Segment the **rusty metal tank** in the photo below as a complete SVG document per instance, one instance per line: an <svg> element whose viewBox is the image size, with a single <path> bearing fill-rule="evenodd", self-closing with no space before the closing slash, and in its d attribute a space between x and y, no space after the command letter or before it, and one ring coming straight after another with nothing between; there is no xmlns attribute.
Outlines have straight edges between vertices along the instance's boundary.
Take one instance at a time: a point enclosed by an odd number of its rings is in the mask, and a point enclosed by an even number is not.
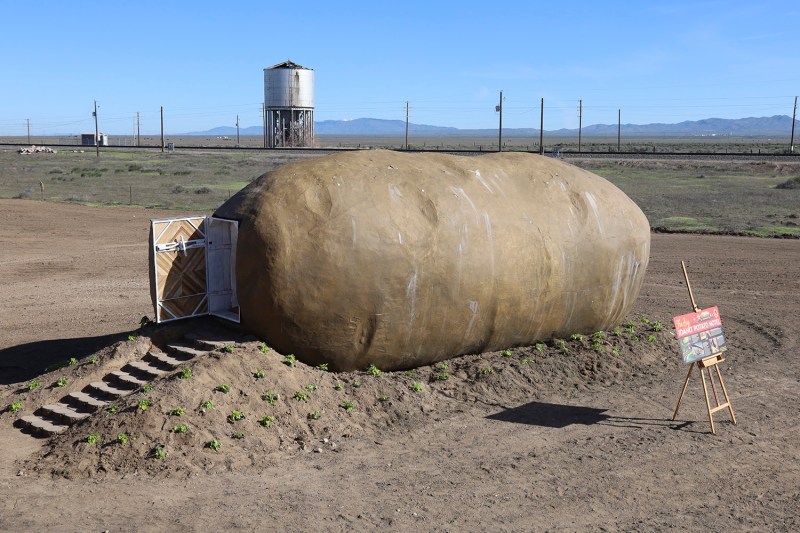
<svg viewBox="0 0 800 533"><path fill-rule="evenodd" d="M649 256L650 230L646 217L630 198L605 179L559 160L522 153L501 153L477 156L414 154L378 150L337 154L288 165L261 176L218 209L216 216L238 220L237 283L243 325L278 350L313 365L327 362L335 370L363 369L372 364L384 370L412 368L460 355L502 349L580 333L589 333L618 325L632 308L643 281Z"/></svg>

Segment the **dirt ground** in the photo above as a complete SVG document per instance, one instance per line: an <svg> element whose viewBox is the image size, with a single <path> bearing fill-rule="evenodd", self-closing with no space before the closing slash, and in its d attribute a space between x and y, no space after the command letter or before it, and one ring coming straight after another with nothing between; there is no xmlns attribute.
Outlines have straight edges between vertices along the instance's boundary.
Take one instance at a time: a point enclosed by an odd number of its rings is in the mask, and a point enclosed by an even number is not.
<svg viewBox="0 0 800 533"><path fill-rule="evenodd" d="M299 385L316 376L321 384L364 382L363 390L349 390L358 403L367 394L390 389L389 416L370 406L349 416L331 412L330 430L283 427L287 443L276 439L274 448L225 455L232 441L217 456L205 450L192 468L154 467L155 459L129 464L107 456L109 468L100 475L93 463L53 473L56 463L78 445L32 438L12 426L18 414L3 412L0 424L0 530L120 531L233 529L294 531L411 530L428 531L670 531L699 530L796 531L800 526L800 450L797 347L800 292L800 240L654 234L646 282L631 319L640 325L641 316L670 325L672 316L690 311L678 261L686 259L699 305L720 307L729 348L723 371L739 424L731 425L727 412L716 413L717 435L710 435L699 380L692 380L677 421L670 420L686 371L669 336L669 327L652 343L624 344L620 357L589 363L592 351L577 348L568 354L517 349L511 358L496 353L452 362L452 380L437 384L431 368L420 369L420 377L351 375L320 375L315 368L289 369L276 358L263 363L271 374L294 372ZM55 361L97 353L103 358L138 348L128 337L143 315L153 316L148 292L146 235L148 220L171 214L142 209L94 208L20 200L0 200L0 408L23 395L24 384L41 375L41 369ZM258 356L255 343L242 343L219 367ZM163 397L177 398L182 393L172 381L155 390ZM413 378L426 383L420 397L402 392ZM214 361L210 359L196 366L198 380ZM487 364L496 371L480 376ZM291 438L300 432L308 443Z"/></svg>

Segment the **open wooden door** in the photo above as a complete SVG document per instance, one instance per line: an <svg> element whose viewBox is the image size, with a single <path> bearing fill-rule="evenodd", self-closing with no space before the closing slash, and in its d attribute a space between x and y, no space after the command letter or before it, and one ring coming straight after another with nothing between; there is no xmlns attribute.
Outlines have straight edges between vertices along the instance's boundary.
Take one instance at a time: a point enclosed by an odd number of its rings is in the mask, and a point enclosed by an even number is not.
<svg viewBox="0 0 800 533"><path fill-rule="evenodd" d="M238 232L238 222L208 217L186 217L173 219L151 221L151 292L153 296L157 323L203 315L212 314L237 322L240 318L236 289L235 270L236 243Z"/></svg>

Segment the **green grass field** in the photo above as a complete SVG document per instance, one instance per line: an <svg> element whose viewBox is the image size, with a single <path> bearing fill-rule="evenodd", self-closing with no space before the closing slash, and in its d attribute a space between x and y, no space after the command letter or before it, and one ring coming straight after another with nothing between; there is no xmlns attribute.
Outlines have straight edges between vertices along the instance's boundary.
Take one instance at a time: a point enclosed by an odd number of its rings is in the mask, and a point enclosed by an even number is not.
<svg viewBox="0 0 800 533"><path fill-rule="evenodd" d="M81 152L77 146L75 150L61 149L55 154L18 155L13 148L0 149L0 198L19 198L98 205L128 205L194 211L212 211L258 176L272 169L298 159L321 156L314 152L228 151L177 151L173 153L161 153L159 149L136 151L107 148L97 158L93 149ZM569 162L605 177L631 197L647 215L652 227L661 231L682 232L733 233L761 236L800 237L800 189L780 189L776 186L800 175L800 157L798 162L651 160L622 159L616 160L571 158Z"/></svg>

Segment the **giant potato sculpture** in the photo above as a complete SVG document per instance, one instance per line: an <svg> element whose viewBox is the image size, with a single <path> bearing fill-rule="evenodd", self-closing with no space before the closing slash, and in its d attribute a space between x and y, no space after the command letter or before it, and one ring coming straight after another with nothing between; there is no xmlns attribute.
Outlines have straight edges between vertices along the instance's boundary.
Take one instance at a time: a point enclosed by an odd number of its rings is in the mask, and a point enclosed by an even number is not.
<svg viewBox="0 0 800 533"><path fill-rule="evenodd" d="M647 218L625 194L602 178L556 159L517 153L468 156L367 151L317 158L286 166L263 175L219 208L215 216L240 220L236 262L238 294L243 324L281 352L292 353L309 364L327 363L335 370L365 369L371 362L382 369L402 369L428 364L462 354L496 350L580 332L588 333L617 325L630 310L641 286L649 256L650 232Z"/></svg>

